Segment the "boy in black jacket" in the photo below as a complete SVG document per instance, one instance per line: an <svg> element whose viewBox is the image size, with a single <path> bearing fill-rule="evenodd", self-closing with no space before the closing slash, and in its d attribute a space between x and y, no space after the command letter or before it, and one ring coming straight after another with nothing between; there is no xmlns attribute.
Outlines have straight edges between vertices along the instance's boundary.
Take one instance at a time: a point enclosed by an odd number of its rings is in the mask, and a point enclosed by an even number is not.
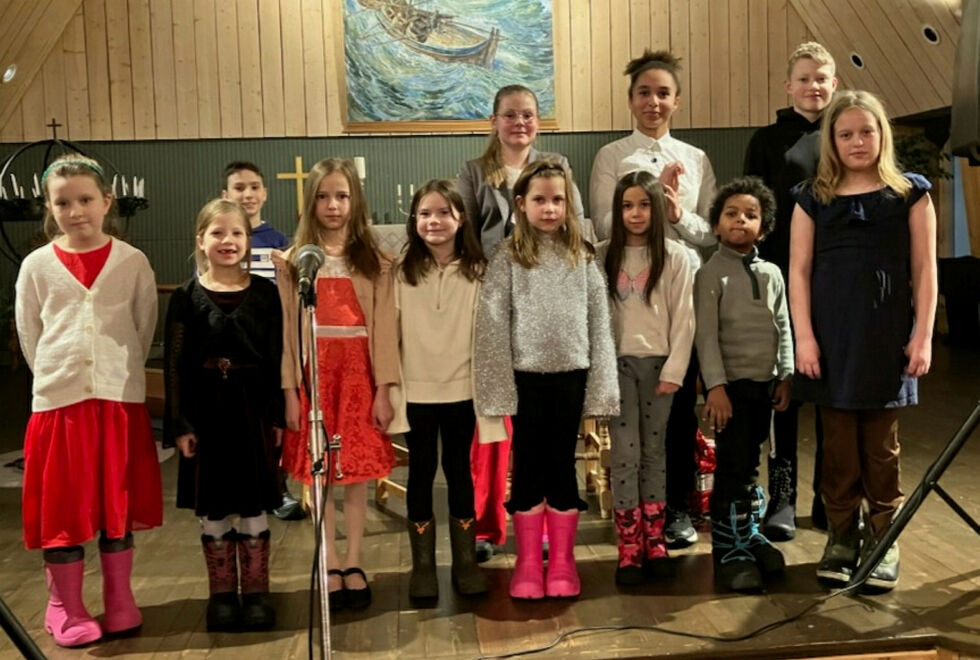
<svg viewBox="0 0 980 660"><path fill-rule="evenodd" d="M790 221L794 205L790 190L796 184L815 175L819 158L819 131L822 111L829 103L838 83L834 59L820 43L806 42L796 48L789 59L785 89L792 98L793 106L778 111L776 122L758 130L751 139L745 157L744 174L760 177L774 192L776 200L776 221L774 230L759 246L760 257L779 266L786 281L788 277L790 234ZM769 484L770 500L763 531L769 539L781 542L795 537L795 516L797 473L797 444L799 403L795 402L784 411L775 413L774 421L775 453L769 460ZM814 524L822 528L823 508L817 489L818 483L821 434L818 415L817 443L818 449L814 481Z"/></svg>

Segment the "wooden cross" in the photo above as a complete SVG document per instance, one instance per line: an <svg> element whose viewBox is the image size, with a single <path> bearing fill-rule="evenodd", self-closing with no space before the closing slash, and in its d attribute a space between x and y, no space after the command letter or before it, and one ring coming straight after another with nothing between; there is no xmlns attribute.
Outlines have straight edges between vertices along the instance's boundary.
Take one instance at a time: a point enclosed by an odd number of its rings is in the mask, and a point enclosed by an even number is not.
<svg viewBox="0 0 980 660"><path fill-rule="evenodd" d="M303 170L302 156L295 156L295 172L277 173L277 179L282 180L294 179L296 182L297 208L297 217L303 213L304 207L304 182L309 173Z"/></svg>
<svg viewBox="0 0 980 660"><path fill-rule="evenodd" d="M46 124L46 126L52 129L52 139L57 140L57 128L58 128L64 125L57 122L56 118L53 117L50 123Z"/></svg>

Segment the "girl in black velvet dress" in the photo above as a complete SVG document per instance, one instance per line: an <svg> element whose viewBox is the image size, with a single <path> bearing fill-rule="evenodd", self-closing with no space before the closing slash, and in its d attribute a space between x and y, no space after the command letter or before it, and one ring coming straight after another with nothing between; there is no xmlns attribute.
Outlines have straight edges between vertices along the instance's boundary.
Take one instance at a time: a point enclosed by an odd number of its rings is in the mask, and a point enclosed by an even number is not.
<svg viewBox="0 0 980 660"><path fill-rule="evenodd" d="M268 595L269 530L266 513L281 503L275 454L284 424L283 398L280 382L282 343L281 305L275 284L242 268L250 262L250 225L236 202L218 199L207 203L198 215L196 249L199 273L172 294L167 314L165 372L167 391L165 434L167 442L181 449L176 506L193 509L200 518L211 593L206 620L209 630L233 629L241 624L254 630L273 626L275 618ZM238 599L239 575L236 564L240 564L242 603ZM240 518L237 531L232 526L235 515Z"/></svg>

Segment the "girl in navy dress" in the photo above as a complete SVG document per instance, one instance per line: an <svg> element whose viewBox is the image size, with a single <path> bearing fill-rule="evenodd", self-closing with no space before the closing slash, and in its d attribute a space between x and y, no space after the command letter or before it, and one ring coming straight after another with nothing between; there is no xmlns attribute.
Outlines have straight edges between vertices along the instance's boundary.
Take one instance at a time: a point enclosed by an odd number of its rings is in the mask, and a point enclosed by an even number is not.
<svg viewBox="0 0 980 660"><path fill-rule="evenodd" d="M899 482L898 408L917 403L917 378L929 372L937 292L935 211L928 193L931 184L919 174L901 174L896 163L891 130L881 102L869 92L841 92L823 114L821 157L816 179L799 185L794 191L797 202L791 224L790 301L795 330L797 379L793 386L800 398L820 404L825 437L821 489L829 524L829 540L817 570L818 577L832 583L846 583L860 559L863 527L866 541L883 534L904 497ZM898 582L898 546L893 544L866 584L887 591ZM862 500L867 500L870 519L861 523Z"/></svg>

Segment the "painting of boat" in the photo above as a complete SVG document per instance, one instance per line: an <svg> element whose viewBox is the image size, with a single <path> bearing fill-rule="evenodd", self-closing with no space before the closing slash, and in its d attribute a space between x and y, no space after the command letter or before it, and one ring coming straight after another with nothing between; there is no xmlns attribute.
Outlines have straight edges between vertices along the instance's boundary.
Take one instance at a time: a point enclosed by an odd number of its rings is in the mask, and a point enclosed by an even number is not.
<svg viewBox="0 0 980 660"><path fill-rule="evenodd" d="M373 10L380 26L393 38L412 50L440 61L451 63L468 63L486 67L491 66L501 38L499 28L493 27L488 32L458 22L453 15L419 8L407 0L358 0L359 4L366 9Z"/></svg>

